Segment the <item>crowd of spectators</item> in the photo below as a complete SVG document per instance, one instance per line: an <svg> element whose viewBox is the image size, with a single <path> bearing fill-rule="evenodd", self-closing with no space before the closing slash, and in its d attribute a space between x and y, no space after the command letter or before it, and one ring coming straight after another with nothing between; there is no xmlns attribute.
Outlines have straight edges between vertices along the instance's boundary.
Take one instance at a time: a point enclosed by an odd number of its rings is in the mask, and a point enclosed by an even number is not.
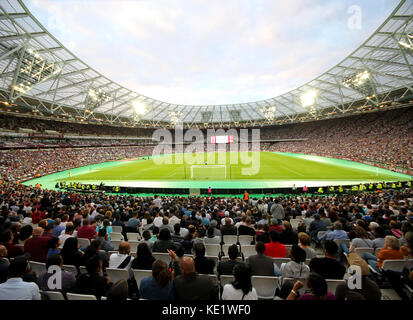
<svg viewBox="0 0 413 320"><path fill-rule="evenodd" d="M258 291L251 281L251 276L258 275L301 280L281 282L276 292L277 299L296 300L376 300L381 298L380 281L386 276L381 268L384 261L413 256L413 189L408 189L325 196L297 195L278 197L251 198L247 195L241 198L161 196L146 197L100 194L88 195L61 191L43 190L19 184L2 183L0 199L0 299L40 299L39 290L48 290L48 271L37 274L28 268L27 260L45 262L47 266L73 265L77 268L86 267L86 273L64 273L61 291L93 295L100 299L103 295L109 300L132 298L154 299L203 300L230 299L235 300L258 299ZM251 235L257 253L244 260L238 244L231 244L224 253L227 258L206 256L206 245L221 244L225 235ZM351 289L345 284L338 286L335 292L328 291L326 279L344 279L347 264L361 266L363 281L362 289ZM411 284L413 272L407 268L401 273L388 276L392 286L403 299L408 298L401 288L406 284ZM106 272L109 267L130 270L130 280L113 283ZM122 228L124 240L120 242L117 252L112 252L111 231L116 226ZM233 281L221 288L210 278L202 274L233 275ZM143 279L138 287L133 278L133 269L151 270L152 275ZM143 236L135 251L131 253L131 244L126 237L129 232L139 233ZM357 255L356 248L365 247L380 249L375 257ZM172 261L170 265L152 255L156 253L168 253ZM277 266L272 259L290 257L290 261ZM90 245L80 248L79 238L91 240ZM339 239L352 241L349 247L337 244ZM321 230L326 234L325 238L316 236ZM374 276L367 265L376 269Z"/></svg>

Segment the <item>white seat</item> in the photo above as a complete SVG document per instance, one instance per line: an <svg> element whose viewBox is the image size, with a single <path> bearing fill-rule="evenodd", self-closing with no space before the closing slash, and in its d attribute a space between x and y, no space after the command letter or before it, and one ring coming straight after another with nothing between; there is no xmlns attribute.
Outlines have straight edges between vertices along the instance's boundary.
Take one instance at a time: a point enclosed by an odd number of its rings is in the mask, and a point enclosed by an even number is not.
<svg viewBox="0 0 413 320"><path fill-rule="evenodd" d="M307 265L309 265L311 261L311 259L306 259L304 263Z"/></svg>
<svg viewBox="0 0 413 320"><path fill-rule="evenodd" d="M152 276L152 270L144 270L134 269L133 271L135 280L139 288L141 280L144 278Z"/></svg>
<svg viewBox="0 0 413 320"><path fill-rule="evenodd" d="M300 289L298 290L300 294L301 295L305 293L308 289L307 282L306 284L306 279L303 278L299 279L287 278L283 278L282 283L283 285L288 282L295 284L296 281L300 281L305 285Z"/></svg>
<svg viewBox="0 0 413 320"><path fill-rule="evenodd" d="M86 238L78 238L78 244L79 244L81 248L85 248L89 246L90 244L90 240Z"/></svg>
<svg viewBox="0 0 413 320"><path fill-rule="evenodd" d="M336 239L333 241L337 243L336 244L340 247L342 243L346 244L348 248L350 245L350 240L344 239Z"/></svg>
<svg viewBox="0 0 413 320"><path fill-rule="evenodd" d="M66 293L68 300L97 300L96 296L92 295L77 294L73 293Z"/></svg>
<svg viewBox="0 0 413 320"><path fill-rule="evenodd" d="M287 263L291 261L291 259L289 258L272 258L273 262L280 268L282 263Z"/></svg>
<svg viewBox="0 0 413 320"><path fill-rule="evenodd" d="M139 234L140 233L126 233L126 236L129 242L132 241L139 241L141 238Z"/></svg>
<svg viewBox="0 0 413 320"><path fill-rule="evenodd" d="M382 265L382 270L385 271L389 271L389 270L397 272L402 272L407 262L408 264L408 260L385 260Z"/></svg>
<svg viewBox="0 0 413 320"><path fill-rule="evenodd" d="M223 287L227 284L231 284L234 280L234 276L232 275L221 275L220 278L220 282L222 287Z"/></svg>
<svg viewBox="0 0 413 320"><path fill-rule="evenodd" d="M129 275L129 270L125 269L110 268L106 268L106 272L111 282L115 283L119 281L119 280L123 280L128 281L130 274Z"/></svg>
<svg viewBox="0 0 413 320"><path fill-rule="evenodd" d="M259 276L252 276L252 285L255 289L257 293L259 299L267 299L271 300L274 298L278 284L279 277Z"/></svg>
<svg viewBox="0 0 413 320"><path fill-rule="evenodd" d="M223 237L223 241L226 245L230 245L235 244L238 242L238 236L236 235L224 235Z"/></svg>
<svg viewBox="0 0 413 320"><path fill-rule="evenodd" d="M60 291L45 291L44 294L51 300L65 300L64 296L63 295Z"/></svg>
<svg viewBox="0 0 413 320"><path fill-rule="evenodd" d="M231 259L227 256L225 256L221 258L221 261L227 261ZM243 261L241 257L237 257L237 261L242 262Z"/></svg>
<svg viewBox="0 0 413 320"><path fill-rule="evenodd" d="M129 240L128 243L130 244L131 252L137 252L137 248L140 242L141 241L133 240Z"/></svg>
<svg viewBox="0 0 413 320"><path fill-rule="evenodd" d="M245 245L241 247L241 250L243 254L245 260L246 259L252 255L256 255L257 253L254 245Z"/></svg>
<svg viewBox="0 0 413 320"><path fill-rule="evenodd" d="M164 261L169 267L170 261L171 263L171 258L168 253L152 253L153 257L157 260L159 260Z"/></svg>
<svg viewBox="0 0 413 320"><path fill-rule="evenodd" d="M317 234L317 238L320 239L321 239L321 237L330 232L328 231L319 231Z"/></svg>
<svg viewBox="0 0 413 320"><path fill-rule="evenodd" d="M115 232L111 232L110 235L110 239L113 240L123 240L123 235L120 233Z"/></svg>
<svg viewBox="0 0 413 320"><path fill-rule="evenodd" d="M206 251L206 255L211 256L219 256L221 251L221 248L219 244L207 244L205 245Z"/></svg>
<svg viewBox="0 0 413 320"><path fill-rule="evenodd" d="M46 270L46 265L47 264L33 261L30 261L29 264L30 264L30 268L37 274L37 276L42 272Z"/></svg>
<svg viewBox="0 0 413 320"><path fill-rule="evenodd" d="M291 225L294 230L298 230L297 229L299 225L302 221L298 219L291 219L290 222Z"/></svg>
<svg viewBox="0 0 413 320"><path fill-rule="evenodd" d="M80 266L79 269L80 269L80 273L82 274L86 274L87 272L87 271L85 266Z"/></svg>
<svg viewBox="0 0 413 320"><path fill-rule="evenodd" d="M106 301L107 299L107 297L103 296L102 295L101 300Z"/></svg>
<svg viewBox="0 0 413 320"><path fill-rule="evenodd" d="M113 232L122 233L123 229L122 231L122 226L112 226L112 230Z"/></svg>
<svg viewBox="0 0 413 320"><path fill-rule="evenodd" d="M253 236L249 235L239 235L238 239L239 243L241 246L246 245L251 245L251 244L253 240Z"/></svg>
<svg viewBox="0 0 413 320"><path fill-rule="evenodd" d="M343 284L344 284L347 282L344 280L330 279L326 279L327 284L328 288L328 290L334 294L335 294L336 289L338 285Z"/></svg>
<svg viewBox="0 0 413 320"><path fill-rule="evenodd" d="M74 274L76 276L78 274L78 270L77 270L76 266L72 265L64 265L63 264L62 269L68 272L70 272Z"/></svg>
<svg viewBox="0 0 413 320"><path fill-rule="evenodd" d="M362 247L364 248L355 248L355 252L361 257L364 253L367 253L374 254L374 249L372 248L366 247Z"/></svg>
<svg viewBox="0 0 413 320"><path fill-rule="evenodd" d="M111 242L114 248L114 250L118 250L119 248L119 244L123 241L119 240L111 240Z"/></svg>

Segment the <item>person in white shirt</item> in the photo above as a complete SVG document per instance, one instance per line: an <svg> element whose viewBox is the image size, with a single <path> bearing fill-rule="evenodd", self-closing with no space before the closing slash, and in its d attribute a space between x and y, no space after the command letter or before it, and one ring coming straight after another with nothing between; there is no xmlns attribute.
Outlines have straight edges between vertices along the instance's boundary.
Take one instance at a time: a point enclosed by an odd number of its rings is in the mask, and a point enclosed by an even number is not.
<svg viewBox="0 0 413 320"><path fill-rule="evenodd" d="M133 269L132 271L131 266L133 259L132 255L130 257L130 252L131 248L129 243L127 242L121 242L119 245L119 253L114 253L110 256L109 263L109 268L116 268L116 269L122 266L122 269L125 269L129 270L130 278L134 277L133 276Z"/></svg>
<svg viewBox="0 0 413 320"><path fill-rule="evenodd" d="M180 223L180 219L174 215L172 215L169 219L169 223L172 227L176 224L179 224Z"/></svg>
<svg viewBox="0 0 413 320"><path fill-rule="evenodd" d="M251 281L251 270L249 266L245 263L239 261L234 267L233 271L235 280L230 284L225 284L222 295L222 300L258 300L257 292L253 287Z"/></svg>
<svg viewBox="0 0 413 320"><path fill-rule="evenodd" d="M65 242L68 238L73 237L74 237L73 232L74 234L74 227L73 223L69 222L68 224L67 222L66 229L63 231L65 232L58 237L60 239L61 243L62 244L58 247L61 249L62 249Z"/></svg>
<svg viewBox="0 0 413 320"><path fill-rule="evenodd" d="M27 260L21 259L15 259L10 263L8 271L8 280L0 285L0 300L40 300L41 298L38 285L33 282L24 282L22 278L26 271L28 266Z"/></svg>
<svg viewBox="0 0 413 320"><path fill-rule="evenodd" d="M229 216L229 211L225 211L224 216L221 220L221 225L225 225L226 223L225 224L225 219L228 218L230 219L232 226L234 223L233 219L229 217L230 215Z"/></svg>
<svg viewBox="0 0 413 320"><path fill-rule="evenodd" d="M302 279L306 279L310 273L310 269L308 265L305 264L306 257L306 253L304 249L303 249L297 245L293 245L288 255L292 260L287 263L282 263L280 270L282 277L287 278Z"/></svg>
<svg viewBox="0 0 413 320"><path fill-rule="evenodd" d="M161 226L163 222L163 218L159 212L156 217L155 217L153 222L154 226L155 226L159 228Z"/></svg>
<svg viewBox="0 0 413 320"><path fill-rule="evenodd" d="M157 196L155 196L155 200L154 198L153 203L156 207L161 208L162 206L162 200Z"/></svg>

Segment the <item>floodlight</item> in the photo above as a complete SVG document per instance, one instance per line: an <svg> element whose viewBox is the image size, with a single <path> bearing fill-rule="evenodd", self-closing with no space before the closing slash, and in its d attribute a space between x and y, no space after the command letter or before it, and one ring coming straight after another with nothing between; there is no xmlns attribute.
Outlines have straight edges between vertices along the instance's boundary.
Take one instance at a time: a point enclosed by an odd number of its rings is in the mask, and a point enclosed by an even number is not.
<svg viewBox="0 0 413 320"><path fill-rule="evenodd" d="M143 115L146 111L146 105L139 101L136 100L132 102L133 107L136 113L136 114Z"/></svg>
<svg viewBox="0 0 413 320"><path fill-rule="evenodd" d="M313 105L314 105L316 98L318 94L318 91L314 89L312 89L308 91L301 96L301 102L303 107L309 107Z"/></svg>

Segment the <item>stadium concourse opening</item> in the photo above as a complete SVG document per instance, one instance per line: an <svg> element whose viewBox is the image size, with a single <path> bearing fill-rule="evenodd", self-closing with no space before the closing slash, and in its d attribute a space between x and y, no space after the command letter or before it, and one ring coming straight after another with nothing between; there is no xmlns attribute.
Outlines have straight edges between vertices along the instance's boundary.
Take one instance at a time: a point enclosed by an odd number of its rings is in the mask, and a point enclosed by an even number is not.
<svg viewBox="0 0 413 320"><path fill-rule="evenodd" d="M231 165L229 152L226 158L228 164L216 165L202 165L174 164L175 154L171 156L169 164L158 165L150 156L135 160L107 162L56 173L24 182L24 184L33 186L40 185L46 188L68 189L83 192L97 192L102 191L114 193L145 194L172 194L189 195L191 190L199 190L200 194L210 194L210 187L214 194L238 195L247 189L253 194L267 194L288 193L306 188L310 192L318 192L322 190L326 192L354 190L354 186L361 185L383 183L405 182L412 180L412 176L352 161L299 154L261 152L257 172L252 175L242 175L242 169L252 166L243 164ZM215 153L216 160L220 155ZM206 153L201 156L209 157ZM198 168L200 172L193 171Z"/></svg>

